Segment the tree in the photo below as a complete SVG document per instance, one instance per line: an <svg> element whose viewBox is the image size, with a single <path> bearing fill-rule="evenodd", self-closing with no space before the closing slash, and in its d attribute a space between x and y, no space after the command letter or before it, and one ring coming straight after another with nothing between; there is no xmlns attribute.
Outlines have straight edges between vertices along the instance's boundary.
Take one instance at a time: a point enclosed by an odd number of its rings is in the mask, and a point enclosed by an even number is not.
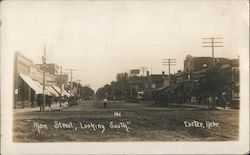
<svg viewBox="0 0 250 155"><path fill-rule="evenodd" d="M72 82L72 90L75 95L79 95L80 92L80 97L86 97L84 98L89 97L95 96L94 95L95 93L93 89L87 86L83 86L79 83L75 82ZM70 87L67 88L70 90Z"/></svg>
<svg viewBox="0 0 250 155"><path fill-rule="evenodd" d="M107 95L111 95L111 89L112 91L111 86L112 85L107 84L103 87L99 88L96 92L96 97L101 98L107 97Z"/></svg>
<svg viewBox="0 0 250 155"><path fill-rule="evenodd" d="M85 99L91 97L93 97L95 93L94 90L93 91L90 87L86 86L83 86L85 87L81 87L80 90L81 97L84 97Z"/></svg>
<svg viewBox="0 0 250 155"><path fill-rule="evenodd" d="M204 93L206 97L212 96L211 97L213 98L212 107L213 109L215 106L215 96L220 96L220 94L224 91L227 84L230 79L230 77L227 72L224 71L216 67L213 68L209 70L205 73L204 77L200 78L199 86L201 91L200 92L200 93Z"/></svg>

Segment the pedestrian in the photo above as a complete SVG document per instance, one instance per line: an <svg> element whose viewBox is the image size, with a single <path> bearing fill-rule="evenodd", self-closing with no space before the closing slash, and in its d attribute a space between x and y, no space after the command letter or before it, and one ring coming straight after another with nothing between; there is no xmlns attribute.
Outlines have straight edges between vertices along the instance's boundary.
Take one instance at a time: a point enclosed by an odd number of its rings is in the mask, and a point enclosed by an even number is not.
<svg viewBox="0 0 250 155"><path fill-rule="evenodd" d="M46 95L46 106L51 107L51 101L50 96Z"/></svg>
<svg viewBox="0 0 250 155"><path fill-rule="evenodd" d="M41 108L43 105L43 95L42 94L38 94L37 101L38 106L40 106L40 110L43 108Z"/></svg>
<svg viewBox="0 0 250 155"><path fill-rule="evenodd" d="M107 106L107 98L105 98L103 102L104 102L104 108L108 107Z"/></svg>
<svg viewBox="0 0 250 155"><path fill-rule="evenodd" d="M53 97L51 96L49 96L48 98L49 100L49 104L48 102L49 106L50 108L53 100Z"/></svg>
<svg viewBox="0 0 250 155"><path fill-rule="evenodd" d="M212 106L212 97L210 95L208 101L209 99L209 108L213 107Z"/></svg>
<svg viewBox="0 0 250 155"><path fill-rule="evenodd" d="M217 105L218 107L218 97L216 95L214 103L216 107Z"/></svg>
<svg viewBox="0 0 250 155"><path fill-rule="evenodd" d="M69 99L68 104L69 102L69 106L71 106L73 103L73 96L70 96Z"/></svg>
<svg viewBox="0 0 250 155"><path fill-rule="evenodd" d="M225 97L226 93L224 92L223 92L221 97L222 107L224 110L225 108L226 102L226 98Z"/></svg>

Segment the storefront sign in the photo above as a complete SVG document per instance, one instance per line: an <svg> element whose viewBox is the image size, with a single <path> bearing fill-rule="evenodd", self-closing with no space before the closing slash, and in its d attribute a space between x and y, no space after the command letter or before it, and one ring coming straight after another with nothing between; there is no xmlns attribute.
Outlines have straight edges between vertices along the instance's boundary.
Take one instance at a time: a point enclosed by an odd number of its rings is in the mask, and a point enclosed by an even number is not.
<svg viewBox="0 0 250 155"><path fill-rule="evenodd" d="M18 94L18 89L15 89L15 94Z"/></svg>

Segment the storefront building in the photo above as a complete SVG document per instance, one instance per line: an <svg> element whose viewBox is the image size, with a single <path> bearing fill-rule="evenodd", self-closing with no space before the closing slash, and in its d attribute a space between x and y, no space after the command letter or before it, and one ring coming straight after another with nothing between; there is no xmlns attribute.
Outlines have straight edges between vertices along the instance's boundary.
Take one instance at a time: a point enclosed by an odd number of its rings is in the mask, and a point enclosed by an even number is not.
<svg viewBox="0 0 250 155"><path fill-rule="evenodd" d="M43 70L41 69L41 65L37 65L33 63L33 61L19 52L15 52L14 69L14 88L13 92L14 96L14 102L13 107L14 109L23 108L35 107L38 106L37 103L37 98L39 94L43 94ZM61 88L58 85L58 77L57 72L55 69L53 74L53 72L45 72L45 89L44 94L48 96L59 97L60 94L55 90L53 86ZM56 69L56 65L47 64L52 68L54 65ZM64 93L65 95L68 93Z"/></svg>

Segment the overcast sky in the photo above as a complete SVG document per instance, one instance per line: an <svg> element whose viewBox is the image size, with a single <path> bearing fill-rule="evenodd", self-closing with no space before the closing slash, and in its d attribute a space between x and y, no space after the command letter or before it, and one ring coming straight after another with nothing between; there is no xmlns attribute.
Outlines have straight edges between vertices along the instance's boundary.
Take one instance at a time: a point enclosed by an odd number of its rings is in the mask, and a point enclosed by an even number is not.
<svg viewBox="0 0 250 155"><path fill-rule="evenodd" d="M144 66L151 72L151 65L153 74L159 74L163 71L168 72L167 67L162 65L162 58L173 58L177 59L177 65L172 68L173 73L183 68L183 61L188 53L194 56L211 56L211 48L202 48L201 38L206 37L223 37L224 47L215 49L215 57L237 58L240 52L248 49L248 30L249 26L248 15L248 2L239 0L214 1L210 0L196 1L187 1L174 0L170 1L80 1L7 1L2 2L1 10L2 26L2 52L12 54L16 51L19 51L33 60L34 63L41 63L41 59L43 52L43 47L46 43L47 58L49 62L64 66L63 69L77 69L73 75L74 80L82 80L82 85L90 85L94 90L114 80L117 73L124 72Z"/></svg>

